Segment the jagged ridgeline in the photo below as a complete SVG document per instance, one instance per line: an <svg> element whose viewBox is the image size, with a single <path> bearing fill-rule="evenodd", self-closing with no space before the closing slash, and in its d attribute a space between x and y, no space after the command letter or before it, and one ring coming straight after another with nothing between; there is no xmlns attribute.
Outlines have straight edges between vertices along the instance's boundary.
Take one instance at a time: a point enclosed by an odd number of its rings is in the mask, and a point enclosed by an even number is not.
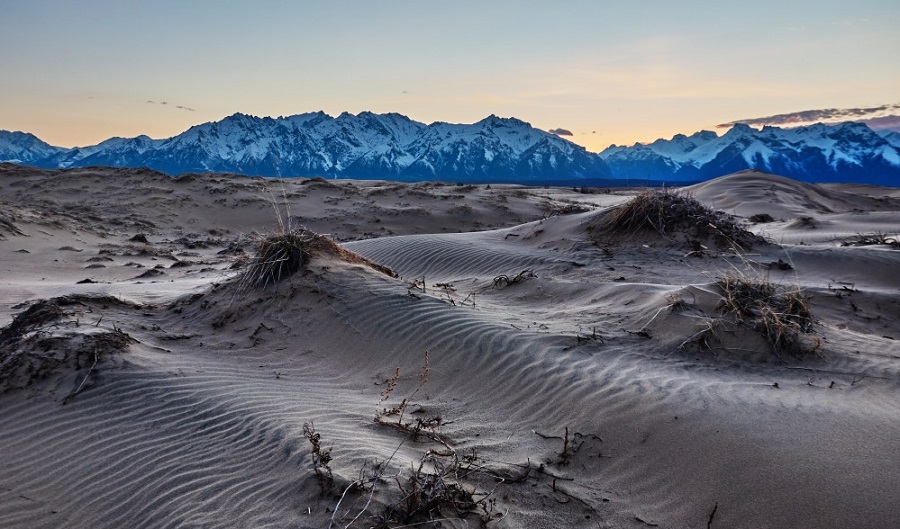
<svg viewBox="0 0 900 529"><path fill-rule="evenodd" d="M30 134L3 132L0 138L0 161L15 161L47 168L61 168L98 165L109 166L146 167L171 174L213 171L262 176L315 176L412 181L439 179L454 182L509 181L554 181L562 179L608 179L611 175L605 162L582 147L517 119L492 116L470 125L439 122L427 125L398 114L344 113L335 118L320 112L266 119L237 113L220 121L198 125L173 138L156 140L143 136L132 138L112 138L92 147L69 149L52 147Z"/></svg>
<svg viewBox="0 0 900 529"><path fill-rule="evenodd" d="M721 136L709 130L630 146L612 146L596 154L553 133L542 131L519 119L490 116L474 124L420 123L400 114L344 113L336 117L318 112L275 118L235 114L220 121L201 124L171 138L111 138L95 146L68 149L51 146L29 133L0 131L0 160L49 168L95 166L146 167L173 175L194 172L226 172L257 176L353 178L408 181L439 180L454 182L511 182L570 185L641 185L654 182L692 183L747 169L755 169L809 182L857 182L893 186L900 178L900 132L875 131L860 123L789 128L768 127L758 130L739 124Z"/></svg>

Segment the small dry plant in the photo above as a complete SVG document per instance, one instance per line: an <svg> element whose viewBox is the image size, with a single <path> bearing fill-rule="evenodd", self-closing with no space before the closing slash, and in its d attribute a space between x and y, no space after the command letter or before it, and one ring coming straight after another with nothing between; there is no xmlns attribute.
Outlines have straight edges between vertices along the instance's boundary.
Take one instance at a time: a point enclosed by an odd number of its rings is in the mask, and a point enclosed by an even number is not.
<svg viewBox="0 0 900 529"><path fill-rule="evenodd" d="M501 289L509 285L521 283L529 279L536 278L538 277L532 270L526 269L512 277L502 274L494 278L492 284L492 288L497 289Z"/></svg>
<svg viewBox="0 0 900 529"><path fill-rule="evenodd" d="M315 429L314 423L303 423L303 431L304 435L311 444L311 451L313 468L323 495L328 493L334 487L334 479L332 470L328 464L332 461L331 448L325 449L321 448L321 436Z"/></svg>
<svg viewBox="0 0 900 529"><path fill-rule="evenodd" d="M410 468L405 479L397 478L396 483L399 490L399 498L387 505L382 513L373 517L376 528L387 528L400 526L438 524L444 521L456 520L463 521L469 514L486 515L485 498L475 499L480 494L469 491L462 484L471 473L479 470L474 467L474 457L460 457L455 454L445 456L429 450L419 461Z"/></svg>
<svg viewBox="0 0 900 529"><path fill-rule="evenodd" d="M410 435L416 440L423 434L434 440L441 441L434 431L441 425L442 419L439 415L426 418L418 417L404 423L404 416L412 398L418 393L428 380L430 370L429 361L429 353L425 350L422 369L419 378L419 382L415 389L397 405L389 408L385 407L376 412L374 420L377 423L387 425ZM386 386L381 395L381 402L387 401L395 390L401 375L400 368L396 367L394 374L386 382ZM392 418L396 416L396 421Z"/></svg>
<svg viewBox="0 0 900 529"><path fill-rule="evenodd" d="M814 319L810 310L809 300L800 289L770 282L767 277L760 279L754 279L741 275L727 274L717 282L722 291L721 310L737 322L749 325L764 336L775 354L779 356L784 353L802 356L816 353L821 345L820 339L813 334Z"/></svg>
<svg viewBox="0 0 900 529"><path fill-rule="evenodd" d="M335 527L338 523L346 529L359 526L381 529L424 526L441 527L447 522L459 522L468 527L467 518L475 517L482 525L495 518L493 492L478 492L473 484L479 478L497 485L504 482L506 478L478 464L478 458L474 450L469 454L461 454L435 430L441 425L440 417L403 421L411 400L427 382L430 370L427 350L416 388L398 404L389 408L385 407L376 413L375 422L392 428L406 435L389 459L360 472L360 477L345 489L334 509L329 527ZM407 469L401 469L389 480L384 475L397 452L407 441L420 442L424 436L426 442L435 442L441 446L429 448L417 461L412 461ZM400 369L396 368L392 376L386 380L380 402L386 402L396 390L400 379ZM342 504L354 492L362 492L363 496L350 500L351 506L342 508ZM381 484L381 500L376 500L378 508L371 508L377 490Z"/></svg>
<svg viewBox="0 0 900 529"><path fill-rule="evenodd" d="M273 207L278 225L278 230L274 233L255 236L255 254L241 278L241 286L247 288L252 287L265 288L301 270L309 260L310 256L308 249L309 243L318 235L301 227L294 227L285 191L283 189L284 199L284 208L279 208L277 201L270 191L270 203Z"/></svg>

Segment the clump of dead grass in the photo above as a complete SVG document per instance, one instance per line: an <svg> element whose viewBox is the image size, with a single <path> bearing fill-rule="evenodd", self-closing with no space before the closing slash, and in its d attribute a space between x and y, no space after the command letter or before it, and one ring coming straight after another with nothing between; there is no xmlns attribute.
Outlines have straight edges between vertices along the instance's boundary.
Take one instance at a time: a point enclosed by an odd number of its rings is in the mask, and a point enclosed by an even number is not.
<svg viewBox="0 0 900 529"><path fill-rule="evenodd" d="M304 230L290 230L285 232L259 237L256 246L256 253L243 275L242 283L248 286L264 288L298 272L306 265L310 258L308 247L316 235Z"/></svg>
<svg viewBox="0 0 900 529"><path fill-rule="evenodd" d="M135 307L133 303L109 295L71 294L47 299L41 299L30 303L25 310L17 314L11 323L0 329L0 352L6 348L13 347L25 336L35 330L59 320L67 313L65 307L79 305L85 307L92 305L109 306L120 306Z"/></svg>
<svg viewBox="0 0 900 529"><path fill-rule="evenodd" d="M335 257L350 263L365 265L395 278L395 273L387 267L375 263L344 248L326 236L305 228L294 226L295 217L291 215L286 191L282 188L284 206L280 208L274 195L270 195L270 203L274 210L279 229L275 233L254 236L256 251L241 278L242 288L265 288L282 280L304 269L312 257L325 255Z"/></svg>
<svg viewBox="0 0 900 529"><path fill-rule="evenodd" d="M40 300L31 305L24 311L16 315L11 323L0 330L0 350L13 346L17 342L28 333L40 327L56 320L63 316L64 312L57 300L52 299L48 300Z"/></svg>
<svg viewBox="0 0 900 529"><path fill-rule="evenodd" d="M765 243L764 239L742 228L730 216L707 207L688 194L664 189L643 191L627 202L615 208L600 220L593 228L605 234L613 234L632 236L644 233L654 233L667 238L680 238L684 242L703 240L712 240L724 247L752 248L754 244Z"/></svg>
<svg viewBox="0 0 900 529"><path fill-rule="evenodd" d="M722 291L722 298L719 304L720 310L738 323L748 325L760 333L770 345L772 352L779 356L784 353L800 356L815 354L821 346L821 342L813 333L814 319L810 309L809 299L800 289L770 282L767 278L755 279L740 275L727 274L716 282Z"/></svg>
<svg viewBox="0 0 900 529"><path fill-rule="evenodd" d="M128 334L114 326L111 331L102 331L97 328L102 320L102 314L92 326L78 320L97 306L104 307L111 305L134 306L127 302L108 296L71 295L36 301L16 316L10 324L0 329L0 393L13 389L21 389L29 387L35 382L64 370L87 371L85 375L79 376L80 384L62 402L68 402L83 390L95 374L96 365L115 353L125 351L135 340Z"/></svg>
<svg viewBox="0 0 900 529"><path fill-rule="evenodd" d="M280 281L304 269L313 256L328 256L355 264L362 264L392 277L397 277L391 269L345 249L327 236L303 228L299 228L268 235L257 236L256 251L240 280L243 287L249 288L253 287L263 289Z"/></svg>

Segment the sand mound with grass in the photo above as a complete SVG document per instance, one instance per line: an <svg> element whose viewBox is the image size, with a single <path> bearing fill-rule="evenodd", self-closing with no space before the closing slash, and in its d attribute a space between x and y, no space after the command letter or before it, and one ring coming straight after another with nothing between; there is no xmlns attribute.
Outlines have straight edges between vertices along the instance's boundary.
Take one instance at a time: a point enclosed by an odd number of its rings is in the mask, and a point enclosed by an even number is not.
<svg viewBox="0 0 900 529"><path fill-rule="evenodd" d="M256 252L243 274L241 281L244 285L265 288L304 269L312 257L324 257L341 260L350 263L364 265L392 277L396 276L390 269L346 249L327 237L305 229L292 229L258 238L256 245Z"/></svg>
<svg viewBox="0 0 900 529"><path fill-rule="evenodd" d="M87 322L93 308L112 305L123 307L133 307L129 303L107 296L68 295L46 300L39 300L31 304L14 318L12 322L0 329L0 393L15 389L24 390L43 383L45 379L57 378L75 374L75 385L63 398L63 404L85 389L98 364L104 367L116 361L114 357L126 351L134 340L126 333L115 327L99 326L102 320L98 318L91 326Z"/></svg>
<svg viewBox="0 0 900 529"><path fill-rule="evenodd" d="M765 244L765 240L743 228L731 217L708 207L690 195L680 191L660 190L649 190L641 192L625 203L615 207L601 215L589 227L595 240L601 244L613 239L619 240L645 237L649 235L662 238L698 251L710 243L720 248L752 249L754 245Z"/></svg>
<svg viewBox="0 0 900 529"><path fill-rule="evenodd" d="M640 189L591 194L565 189L254 179L216 174L170 179L157 174L100 169L44 172L0 167L0 198L40 213L14 221L23 234L0 241L0 337L4 390L0 395L0 528L170 527L692 527L891 527L900 516L895 490L900 416L900 303L896 273L900 253L886 245L840 245L846 233L890 233L897 214L890 209L811 211L818 227L801 231L773 209L771 223L746 222L758 209L731 211L700 191L668 194L695 198L686 215L642 216L654 221L595 231L635 201L648 201ZM738 215L734 223L777 243L717 249L715 234L704 240L695 230L722 224L717 209ZM807 212L801 204L835 192L833 187L797 185L781 196L784 211ZM720 199L744 192L747 174L714 182ZM274 232L273 201L293 213L281 225L312 229ZM860 205L873 198L870 190L845 189ZM709 249L695 254L683 244L694 238ZM782 182L772 175L755 175L757 181Z"/></svg>

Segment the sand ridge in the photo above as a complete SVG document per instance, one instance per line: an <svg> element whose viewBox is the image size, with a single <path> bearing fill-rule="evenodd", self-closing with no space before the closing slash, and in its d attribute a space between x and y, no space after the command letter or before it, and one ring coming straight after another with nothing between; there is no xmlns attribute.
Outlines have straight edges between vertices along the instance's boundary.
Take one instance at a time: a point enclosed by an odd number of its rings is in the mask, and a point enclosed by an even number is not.
<svg viewBox="0 0 900 529"><path fill-rule="evenodd" d="M128 300L127 305L82 301L27 332L19 349L56 335L74 343L88 333L122 331L134 341L93 365L62 364L48 377L0 394L4 418L0 434L0 527L329 527L370 527L390 508L405 504L399 487L425 455L452 451L466 470L459 483L482 503L464 521L445 504L443 527L885 527L898 519L896 491L900 365L897 250L889 245L841 246L843 214L888 234L898 213L890 201L757 173L732 175L687 190L702 202L737 215L735 222L774 241L740 252L708 245L698 250L653 234L605 239L590 227L638 191L586 194L573 190L249 179L224 175L197 175L174 180L159 174L102 169L44 172L4 166L0 198L34 215L8 214L17 231L0 240L4 326L36 299L93 294ZM756 331L740 325L724 326L704 344L693 338L720 315L721 276L739 273L802 289L810 298L821 348L811 357L774 356ZM313 255L305 270L267 289L246 289L239 277L254 249L246 234L274 230L273 203L310 227L345 242L344 248L396 271L395 278L334 254ZM335 487L323 496L303 424L312 424L331 453ZM808 211L805 203L829 206L812 212L823 234L792 243L800 229L787 218L760 224L746 218L766 211L774 217ZM410 396L405 421L441 419L418 436L374 419ZM381 464L383 479L340 500L348 485ZM453 458L431 455L428 470ZM748 198L728 206L729 191ZM399 366L394 389L383 396ZM86 379L83 391L62 403ZM129 240L141 232L149 242Z"/></svg>

